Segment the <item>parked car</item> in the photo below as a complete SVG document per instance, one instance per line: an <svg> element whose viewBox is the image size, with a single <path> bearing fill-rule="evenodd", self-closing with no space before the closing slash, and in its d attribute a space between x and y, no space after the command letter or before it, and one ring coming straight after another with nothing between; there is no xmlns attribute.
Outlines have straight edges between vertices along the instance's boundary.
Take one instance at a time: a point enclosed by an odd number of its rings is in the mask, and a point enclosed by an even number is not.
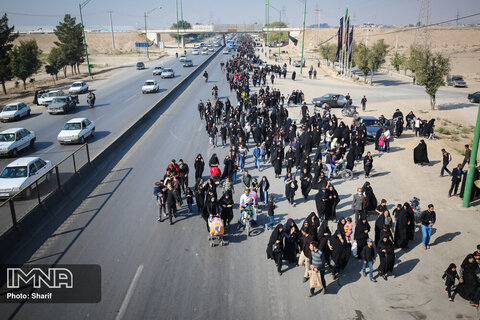
<svg viewBox="0 0 480 320"><path fill-rule="evenodd" d="M214 52L214 50L211 46L209 49L208 47L208 52Z"/></svg>
<svg viewBox="0 0 480 320"><path fill-rule="evenodd" d="M185 60L183 64L183 67L193 67L193 61L191 60Z"/></svg>
<svg viewBox="0 0 480 320"><path fill-rule="evenodd" d="M47 107L47 111L49 114L53 114L66 113L76 108L78 101L78 97L62 96L53 99L52 103Z"/></svg>
<svg viewBox="0 0 480 320"><path fill-rule="evenodd" d="M70 88L69 89L69 94L73 95L74 94L79 94L83 93L88 92L89 88L87 83L84 81L80 81L78 82L74 82Z"/></svg>
<svg viewBox="0 0 480 320"><path fill-rule="evenodd" d="M467 97L469 101L473 103L480 103L480 91L477 91L477 92L470 94L469 93Z"/></svg>
<svg viewBox="0 0 480 320"><path fill-rule="evenodd" d="M143 62L137 62L136 66L137 70L140 70L145 69L145 66Z"/></svg>
<svg viewBox="0 0 480 320"><path fill-rule="evenodd" d="M57 97L58 96L63 96L66 94L61 90L51 90L53 91L46 92L41 95L38 99L38 104L47 106L48 104L52 102L53 98Z"/></svg>
<svg viewBox="0 0 480 320"><path fill-rule="evenodd" d="M88 137L94 137L95 127L94 123L86 118L74 118L67 122L64 127L60 132L57 137L58 142L61 144L67 144L78 143L83 144Z"/></svg>
<svg viewBox="0 0 480 320"><path fill-rule="evenodd" d="M313 98L312 101L313 104L318 107L323 107L325 103L326 104L327 104L331 107L344 107L347 102L345 96L338 94L333 94L330 93L326 94L321 97Z"/></svg>
<svg viewBox="0 0 480 320"><path fill-rule="evenodd" d="M164 68L164 70L162 72L161 77L164 78L173 78L175 77L175 73L174 73L173 69L169 68Z"/></svg>
<svg viewBox="0 0 480 320"><path fill-rule="evenodd" d="M393 135L394 129L393 124L393 120L387 119L385 121L384 125L382 126L378 118L370 116L360 116L356 121L362 122L365 125L367 133L367 139L370 140L375 140L376 134L379 129L383 127L387 127L390 130L391 134L391 140L393 139Z"/></svg>
<svg viewBox="0 0 480 320"><path fill-rule="evenodd" d="M192 55L199 55L199 50L197 49L193 49L192 51Z"/></svg>
<svg viewBox="0 0 480 320"><path fill-rule="evenodd" d="M24 103L22 102L14 102L16 103L11 103L3 107L2 111L0 113L0 118L1 122L13 121L17 121L21 119L19 118L25 117L30 115L31 111L30 107Z"/></svg>
<svg viewBox="0 0 480 320"><path fill-rule="evenodd" d="M448 86L459 87L467 87L467 85L463 78L463 76L459 75L454 75L447 77L447 84Z"/></svg>
<svg viewBox="0 0 480 320"><path fill-rule="evenodd" d="M148 93L154 93L159 91L159 85L157 81L155 80L146 80L142 87L142 92L143 94ZM162 79L163 77L163 72L162 74Z"/></svg>
<svg viewBox="0 0 480 320"><path fill-rule="evenodd" d="M52 168L51 162L37 157L23 157L12 162L5 167L0 176L0 199L7 199L28 186L32 182L47 172ZM25 197L28 198L32 195L32 191L36 186L34 184L25 191ZM39 183L50 180L53 173L49 173L40 179Z"/></svg>
<svg viewBox="0 0 480 320"><path fill-rule="evenodd" d="M161 75L162 72L164 68L162 66L158 66L154 68L152 73L154 74L152 75Z"/></svg>
<svg viewBox="0 0 480 320"><path fill-rule="evenodd" d="M35 141L36 139L35 132L22 128L11 128L0 132L0 155L5 156L9 156L16 157L18 154L18 152L27 148L34 148Z"/></svg>
<svg viewBox="0 0 480 320"><path fill-rule="evenodd" d="M208 55L208 51L205 49L204 48L201 52L202 55Z"/></svg>
<svg viewBox="0 0 480 320"><path fill-rule="evenodd" d="M300 67L301 65L301 61L299 60L294 60L293 62L293 66L296 67ZM303 67L305 67L305 61L303 64Z"/></svg>
<svg viewBox="0 0 480 320"><path fill-rule="evenodd" d="M182 55L179 57L179 61L181 62L184 62L186 59L186 55Z"/></svg>

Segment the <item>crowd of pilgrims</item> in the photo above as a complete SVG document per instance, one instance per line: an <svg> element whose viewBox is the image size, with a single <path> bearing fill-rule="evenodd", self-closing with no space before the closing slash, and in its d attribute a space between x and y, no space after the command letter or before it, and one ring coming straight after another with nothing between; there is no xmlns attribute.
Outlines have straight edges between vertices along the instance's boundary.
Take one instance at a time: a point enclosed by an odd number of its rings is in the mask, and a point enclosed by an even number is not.
<svg viewBox="0 0 480 320"><path fill-rule="evenodd" d="M230 149L223 161L223 171L216 152L212 155L208 162L211 178L204 181L202 177L207 163L199 153L195 159L195 186L193 192L188 186L188 167L182 160L180 168L172 161L161 184L162 188L171 194L171 206L181 204L181 191L185 192L190 215L194 198L200 215L204 218L208 229L208 219L212 216L220 216L227 228L233 218L234 198L234 186L237 182L237 173L242 172L240 180L246 194L259 196L255 205L263 204L270 220L266 227L273 230L267 246L267 258L274 260L281 275L283 261L292 264L304 264L306 268L304 282L308 279L309 260L312 247L321 251L323 264L320 268L329 268L335 280L353 255L370 267L370 280L377 282L372 276L372 265L376 256L380 257L379 276L386 280L388 275L392 273L395 262L395 248L405 249L414 238L415 228L415 215L409 203L398 204L390 215L384 198L379 205L372 187L368 181L358 190L359 206L351 205L355 215L355 227L351 218L336 217L336 208L341 199L329 177L332 167L327 171L324 167L333 166L341 159L346 158L346 167L353 169L355 160L362 160L366 141L366 130L364 124L353 122L350 127L328 112L310 114L301 91L297 89L285 98L279 90L263 87L269 74L283 74L287 67L271 66L262 67L252 44L246 41L237 50L237 54L221 66L230 85L230 90L236 92L237 105L233 106L229 99L200 102L198 108L201 119L205 121L205 128L213 147L230 145ZM270 183L265 175L259 181L245 169L246 159L252 147L253 163L260 173L269 163L273 166L276 178L280 179L284 168L285 199L294 206L298 184L297 180L298 172L302 197L307 200L312 189L318 190L315 199L317 212L311 212L299 228L291 217L286 223L273 227L275 204L273 197L269 196ZM290 118L284 102L301 105L301 120L298 124ZM369 152L364 158L365 173L371 171L373 160ZM375 215L373 230L367 219L367 215ZM259 85L258 92L250 93L250 81L254 86ZM172 221L172 211L168 206L166 212ZM323 160L323 150L327 151L327 164ZM217 195L217 184L220 184L221 196ZM329 221L333 221L335 228L329 227ZM249 146L251 139L255 144Z"/></svg>

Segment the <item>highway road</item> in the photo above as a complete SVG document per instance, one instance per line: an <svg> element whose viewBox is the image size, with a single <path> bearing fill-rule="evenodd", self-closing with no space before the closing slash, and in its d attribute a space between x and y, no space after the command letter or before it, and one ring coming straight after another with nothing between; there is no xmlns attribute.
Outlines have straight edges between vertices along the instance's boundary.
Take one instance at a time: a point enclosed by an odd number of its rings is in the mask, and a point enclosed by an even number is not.
<svg viewBox="0 0 480 320"><path fill-rule="evenodd" d="M118 162L98 186L77 206L72 209L73 214L57 229L48 234L46 241L37 236L10 258L9 263L74 264L87 263L102 265L102 301L97 304L0 304L0 313L13 319L167 319L282 319L319 317L327 319L426 319L425 309L441 319L443 302L431 298L430 282L440 283L439 276L430 274L431 278L408 274L420 259L405 261L395 267L396 277L386 283L374 284L360 276L360 263L352 258L340 280L334 283L327 274L327 294L307 299L308 284L302 284L303 269L284 265L282 276L278 275L273 262L266 259L265 249L270 235L263 227L267 217L259 215L260 225L248 239L245 232L236 232L234 223L227 235L228 246L210 248L204 221L197 215L188 217L184 206L173 226L156 221L156 205L152 197L153 183L162 177L170 160L182 158L193 168L193 158L200 152L207 161L215 151L221 160L229 148L211 148L196 109L197 100L210 98L212 83L218 84L220 97L230 96L233 104L236 100L228 92L224 75L220 71L219 62L226 59L220 54L207 68L211 81L206 85L200 76L174 101ZM273 179L272 168L260 172L253 170L253 176L269 175L272 192L281 207L276 213L276 223L285 222L288 217L294 217L298 225L308 213L285 205L283 181ZM439 266L437 258L422 250L428 271ZM342 196L353 189L350 182L341 182ZM237 183L234 198L237 203L241 193L241 186ZM247 167L252 170L252 163L249 157ZM234 222L239 215L236 208ZM461 308L456 303L453 310ZM420 265L414 271L422 271Z"/></svg>
<svg viewBox="0 0 480 320"><path fill-rule="evenodd" d="M94 90L96 97L96 104L94 108L88 108L85 94L79 96L80 102L76 109L66 114L56 115L49 115L45 107L32 105L32 114L28 117L16 122L8 122L0 124L0 130L15 127L23 127L35 132L37 137L34 149L21 152L18 157L37 156L56 164L78 148L78 145L60 145L57 141L57 135L68 120L78 117L85 117L94 122L96 127L94 138L86 139L89 144L90 155L91 159L133 122L139 116L159 100L188 74L196 69L199 64L207 59L211 55L191 55L191 49L186 53L194 63L194 68L183 68L183 63L178 61L175 57L169 57L147 62L145 70L136 70L135 65L128 66L114 76L107 79L100 79L89 83L90 90ZM163 79L159 76L152 76L152 69L158 65L173 68L175 72L175 79ZM152 94L142 94L141 89L144 81L150 79L158 79L162 91ZM0 210L0 228L1 232L11 227L11 218L8 206L3 206ZM26 201L22 200L17 205L17 219L21 218L26 210L36 204L36 199ZM68 161L60 166L60 174L63 181L74 172L72 161ZM87 162L86 152L81 151L76 156L76 163L78 168ZM55 181L47 185L42 186L42 196L46 195L48 191L55 187ZM0 166L1 170L15 158L0 158ZM68 86L63 90L68 92Z"/></svg>

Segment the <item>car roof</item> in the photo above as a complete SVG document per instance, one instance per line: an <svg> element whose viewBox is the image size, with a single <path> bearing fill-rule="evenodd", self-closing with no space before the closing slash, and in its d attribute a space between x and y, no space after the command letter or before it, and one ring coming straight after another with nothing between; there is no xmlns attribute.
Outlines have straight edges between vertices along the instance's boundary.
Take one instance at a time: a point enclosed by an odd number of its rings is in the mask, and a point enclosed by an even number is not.
<svg viewBox="0 0 480 320"><path fill-rule="evenodd" d="M87 118L74 118L66 122L69 123L73 123L82 122L83 120L87 120Z"/></svg>
<svg viewBox="0 0 480 320"><path fill-rule="evenodd" d="M1 134L15 133L19 131L25 129L23 128L10 128L8 129L7 129L1 132L0 133Z"/></svg>
<svg viewBox="0 0 480 320"><path fill-rule="evenodd" d="M54 97L54 99L61 98L67 98L71 96L68 95L61 95L63 96L58 96Z"/></svg>
<svg viewBox="0 0 480 320"><path fill-rule="evenodd" d="M145 84L147 82L156 82L156 81L152 79L153 80L145 80Z"/></svg>
<svg viewBox="0 0 480 320"><path fill-rule="evenodd" d="M378 118L371 116L360 116L359 118L363 120L378 120Z"/></svg>
<svg viewBox="0 0 480 320"><path fill-rule="evenodd" d="M23 158L19 158L8 164L7 167L18 166L22 166L27 165L32 162L41 158L35 157L21 157Z"/></svg>
<svg viewBox="0 0 480 320"><path fill-rule="evenodd" d="M84 83L84 81L77 81L72 84L79 83Z"/></svg>
<svg viewBox="0 0 480 320"><path fill-rule="evenodd" d="M5 106L8 106L17 105L23 102L12 102L14 103L10 103Z"/></svg>

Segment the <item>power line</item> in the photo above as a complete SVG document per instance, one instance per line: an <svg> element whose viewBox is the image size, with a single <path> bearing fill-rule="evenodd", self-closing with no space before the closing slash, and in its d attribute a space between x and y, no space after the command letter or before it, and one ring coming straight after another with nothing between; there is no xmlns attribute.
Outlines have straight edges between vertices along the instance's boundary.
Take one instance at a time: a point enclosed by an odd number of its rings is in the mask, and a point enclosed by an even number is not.
<svg viewBox="0 0 480 320"><path fill-rule="evenodd" d="M23 16L42 17L63 17L66 15L64 14L32 14L28 13L12 12L5 12L6 14L11 15ZM95 15L104 14L105 12L109 13L107 12L109 11L102 11L98 12L99 11L95 12L85 13L84 15L92 16ZM77 14L73 14L74 16Z"/></svg>

